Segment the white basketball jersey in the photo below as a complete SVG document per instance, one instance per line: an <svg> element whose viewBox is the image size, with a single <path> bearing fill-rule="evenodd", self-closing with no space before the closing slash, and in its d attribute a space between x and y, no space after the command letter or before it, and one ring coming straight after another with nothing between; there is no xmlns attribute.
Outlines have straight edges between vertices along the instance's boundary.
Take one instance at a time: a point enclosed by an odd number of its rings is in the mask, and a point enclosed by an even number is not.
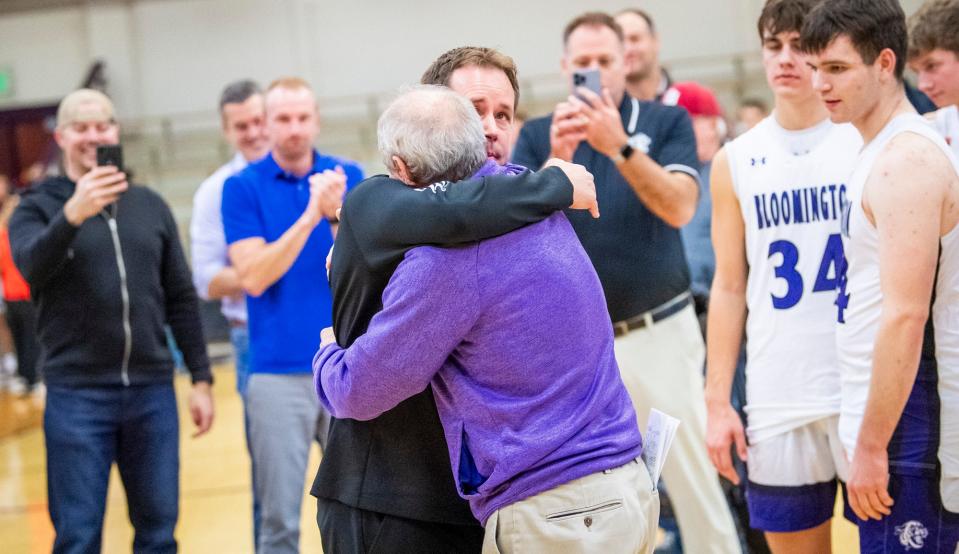
<svg viewBox="0 0 959 554"><path fill-rule="evenodd" d="M933 123L936 129L944 139L956 158L959 159L959 107L953 105L937 110L935 113Z"/></svg>
<svg viewBox="0 0 959 554"><path fill-rule="evenodd" d="M935 332L937 365L939 374L940 414L940 441L939 458L942 465L942 488L941 493L944 505L950 512L959 513L959 225L940 239L941 248L936 285L936 295L933 307L933 319ZM959 111L955 105L937 112L937 127L953 153L952 162L959 176Z"/></svg>
<svg viewBox="0 0 959 554"><path fill-rule="evenodd" d="M838 264L842 259L840 217L846 194L846 181L863 142L853 126L833 124L827 120L803 131L786 131L775 121L775 113L726 146L734 189L740 204L745 228L746 253L749 269L747 284L747 404L749 441L755 443L838 412L840 404L839 373L836 356L834 326Z"/></svg>
<svg viewBox="0 0 959 554"><path fill-rule="evenodd" d="M912 113L896 116L863 150L849 184L848 194L850 206L843 223L843 235L848 266L844 287L841 283L837 303L840 307L841 323L838 327L837 340L842 382L842 407L840 415L840 438L850 456L855 447L869 392L875 340L880 322L882 297L880 286L878 231L867 218L862 206L863 189L876 161L891 140L900 133L911 132L927 138L931 147L938 147L949 157L958 171L959 166L942 137L919 115ZM959 421L959 226L940 239L941 250L933 312L941 407L941 422L940 457L943 467L943 487L953 486L951 511L959 510L959 433L955 428Z"/></svg>

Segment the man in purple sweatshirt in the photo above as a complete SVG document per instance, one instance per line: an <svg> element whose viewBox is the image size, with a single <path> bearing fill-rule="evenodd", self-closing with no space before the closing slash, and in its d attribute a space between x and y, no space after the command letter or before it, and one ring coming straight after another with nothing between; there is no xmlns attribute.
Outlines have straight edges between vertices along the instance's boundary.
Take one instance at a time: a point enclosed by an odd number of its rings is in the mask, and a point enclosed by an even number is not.
<svg viewBox="0 0 959 554"><path fill-rule="evenodd" d="M652 552L658 516L658 501L645 466L638 459L643 448L632 405L619 376L613 350L613 335L599 279L564 214L559 214L502 236L455 248L419 247L412 249L397 268L383 296L383 310L374 316L367 332L346 349L337 345L330 330L324 330L323 343L313 362L318 397L336 418L372 419L431 385L447 440L455 485L486 529L484 552L570 551ZM441 87L418 87L400 97L380 116L379 147L392 176L418 188L432 183L436 174L452 182L473 175L522 170L488 161L482 127L474 109L466 99Z"/></svg>

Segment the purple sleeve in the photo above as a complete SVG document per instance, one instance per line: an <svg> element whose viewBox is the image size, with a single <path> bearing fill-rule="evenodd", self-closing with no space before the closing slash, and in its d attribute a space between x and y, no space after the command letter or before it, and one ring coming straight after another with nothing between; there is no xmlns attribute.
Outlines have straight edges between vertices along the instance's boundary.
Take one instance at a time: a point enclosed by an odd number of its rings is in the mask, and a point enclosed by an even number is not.
<svg viewBox="0 0 959 554"><path fill-rule="evenodd" d="M396 270L383 295L384 307L372 320L366 332L347 349L332 343L320 349L313 361L314 383L319 398L334 417L367 420L374 418L424 389L471 328L478 317L478 299L476 271L476 246L448 249L421 247L411 250Z"/></svg>

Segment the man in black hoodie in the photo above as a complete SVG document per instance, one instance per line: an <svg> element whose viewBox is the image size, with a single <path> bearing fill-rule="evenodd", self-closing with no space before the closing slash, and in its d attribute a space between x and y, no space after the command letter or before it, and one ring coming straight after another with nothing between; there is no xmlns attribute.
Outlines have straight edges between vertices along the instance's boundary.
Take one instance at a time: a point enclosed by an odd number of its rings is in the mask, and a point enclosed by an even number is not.
<svg viewBox="0 0 959 554"><path fill-rule="evenodd" d="M127 497L130 519L135 529L133 551L176 552L174 530L178 515L178 417L173 385L173 362L165 339L164 324L170 324L194 381L189 406L199 436L212 424L211 375L199 316L197 300L171 211L161 198L146 187L129 186L121 167L97 167L96 146L118 143L119 131L110 99L97 91L82 89L69 94L59 105L55 138L63 153L63 175L40 182L22 201L10 221L10 241L16 265L30 285L38 311L38 332L43 351L43 371L48 390L44 419L49 511L56 533L54 552L99 552L110 465L116 460Z"/></svg>

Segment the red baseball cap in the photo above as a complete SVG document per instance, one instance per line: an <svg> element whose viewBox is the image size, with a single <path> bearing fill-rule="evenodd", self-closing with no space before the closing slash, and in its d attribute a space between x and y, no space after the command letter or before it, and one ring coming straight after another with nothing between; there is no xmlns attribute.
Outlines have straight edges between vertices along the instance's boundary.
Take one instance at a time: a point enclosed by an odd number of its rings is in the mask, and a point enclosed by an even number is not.
<svg viewBox="0 0 959 554"><path fill-rule="evenodd" d="M722 117L722 109L713 91L707 87L691 81L674 83L663 95L663 103L665 104L681 106L687 110L691 116Z"/></svg>

